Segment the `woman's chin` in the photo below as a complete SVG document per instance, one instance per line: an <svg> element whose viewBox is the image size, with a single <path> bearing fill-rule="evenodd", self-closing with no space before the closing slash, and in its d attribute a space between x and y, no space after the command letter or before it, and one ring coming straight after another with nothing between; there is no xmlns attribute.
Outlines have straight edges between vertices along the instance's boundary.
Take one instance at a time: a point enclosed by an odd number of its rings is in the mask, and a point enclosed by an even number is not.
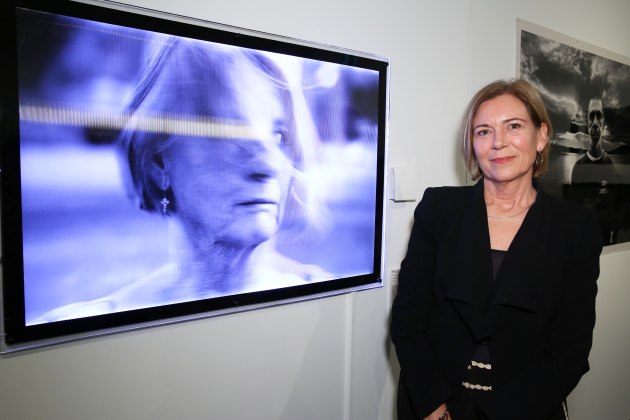
<svg viewBox="0 0 630 420"><path fill-rule="evenodd" d="M240 220L236 222L231 232L226 235L229 239L228 241L238 246L247 247L257 246L271 239L277 232L279 227L275 217L273 218L263 215L258 215L250 220Z"/></svg>

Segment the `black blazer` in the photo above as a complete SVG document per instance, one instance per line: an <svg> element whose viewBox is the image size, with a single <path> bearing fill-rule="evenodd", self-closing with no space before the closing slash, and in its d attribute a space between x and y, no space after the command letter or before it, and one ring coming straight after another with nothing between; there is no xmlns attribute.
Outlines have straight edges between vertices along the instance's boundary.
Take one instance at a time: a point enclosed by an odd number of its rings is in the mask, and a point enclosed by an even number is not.
<svg viewBox="0 0 630 420"><path fill-rule="evenodd" d="M539 187L536 201L528 212L505 257L493 285L489 235L482 179L475 186L428 188L417 208L407 253L401 265L398 290L393 306L390 332L401 367L398 400L399 419L424 418L445 401L465 398L462 383L465 372L478 343L487 340L492 360L492 391L483 397L478 407L489 419L549 419L561 414L561 404L589 368L588 361L595 319L595 303L602 239L595 212L577 204L547 196Z"/></svg>

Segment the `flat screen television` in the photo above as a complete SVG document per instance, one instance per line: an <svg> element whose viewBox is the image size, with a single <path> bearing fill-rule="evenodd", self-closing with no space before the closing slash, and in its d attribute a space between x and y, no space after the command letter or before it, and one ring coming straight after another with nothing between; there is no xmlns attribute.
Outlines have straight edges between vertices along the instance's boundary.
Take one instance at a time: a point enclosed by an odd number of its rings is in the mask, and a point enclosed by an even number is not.
<svg viewBox="0 0 630 420"><path fill-rule="evenodd" d="M1 174L3 351L10 351L141 327L236 312L381 286L389 62L383 57L108 2L44 1L3 1L1 105Z"/></svg>

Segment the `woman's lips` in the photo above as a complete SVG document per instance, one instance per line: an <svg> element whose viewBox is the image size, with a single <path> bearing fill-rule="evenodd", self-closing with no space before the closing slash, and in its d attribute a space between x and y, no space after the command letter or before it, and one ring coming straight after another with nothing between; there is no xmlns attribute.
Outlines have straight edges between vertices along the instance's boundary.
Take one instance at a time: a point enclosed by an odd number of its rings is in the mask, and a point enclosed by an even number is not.
<svg viewBox="0 0 630 420"><path fill-rule="evenodd" d="M257 186L256 191L249 189L246 191L242 191L235 200L236 207L263 210L275 209L279 206L282 195L281 190L277 182L269 182L265 184Z"/></svg>
<svg viewBox="0 0 630 420"><path fill-rule="evenodd" d="M238 203L235 210L240 213L240 212L244 212L247 214L255 214L266 213L274 215L278 215L279 207L278 203L273 201L259 200L255 200L253 201L249 201Z"/></svg>
<svg viewBox="0 0 630 420"><path fill-rule="evenodd" d="M277 206L278 204L277 202L268 200L250 200L252 201L247 201L241 202L236 205L241 206L266 206L270 205L273 206Z"/></svg>
<svg viewBox="0 0 630 420"><path fill-rule="evenodd" d="M502 157L491 159L492 162L497 164L501 164L510 162L510 161L514 158L510 156L508 157Z"/></svg>
<svg viewBox="0 0 630 420"><path fill-rule="evenodd" d="M246 209L250 211L267 211L276 212L279 205L279 197L275 194L270 194L262 196L243 197L235 203L237 208Z"/></svg>

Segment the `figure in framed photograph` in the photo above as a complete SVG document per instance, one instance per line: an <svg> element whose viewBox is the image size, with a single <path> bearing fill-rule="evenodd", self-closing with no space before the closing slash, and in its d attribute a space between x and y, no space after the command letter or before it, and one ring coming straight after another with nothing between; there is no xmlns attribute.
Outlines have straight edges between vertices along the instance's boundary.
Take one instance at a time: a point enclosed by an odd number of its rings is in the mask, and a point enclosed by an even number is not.
<svg viewBox="0 0 630 420"><path fill-rule="evenodd" d="M587 129L589 140L589 148L576 162L573 168L571 183L592 182L601 183L602 180L608 179L613 180L610 176L614 174L613 160L603 148L601 142L604 130L604 109L601 98L594 98L589 101L587 113ZM601 172L602 169L605 172L597 174L592 172ZM606 171L611 174L606 176Z"/></svg>
<svg viewBox="0 0 630 420"><path fill-rule="evenodd" d="M625 210L630 202L630 98L630 80L627 59L600 48L524 21L519 21L520 51L517 67L517 74L537 87L540 91L553 123L557 129L550 141L549 170L539 181L551 195L578 202L597 211L605 247L629 242L627 232L630 221Z"/></svg>

